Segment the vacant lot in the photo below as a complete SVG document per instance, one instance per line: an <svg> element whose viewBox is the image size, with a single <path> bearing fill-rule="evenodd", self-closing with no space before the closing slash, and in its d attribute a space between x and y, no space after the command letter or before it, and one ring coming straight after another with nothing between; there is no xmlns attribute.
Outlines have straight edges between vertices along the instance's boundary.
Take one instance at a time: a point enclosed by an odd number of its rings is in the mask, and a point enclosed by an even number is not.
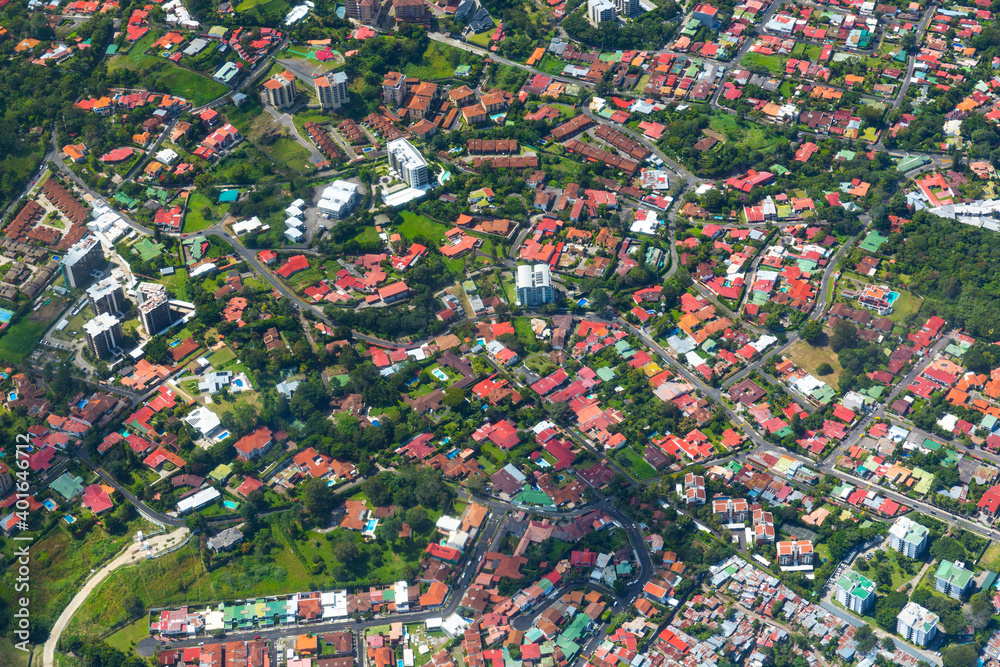
<svg viewBox="0 0 1000 667"><path fill-rule="evenodd" d="M834 388L838 387L840 374L842 369L836 354L827 347L814 347L803 341L797 341L788 349L788 356L794 363L822 380ZM829 364L833 369L833 373L826 376L820 376L816 369L824 362Z"/></svg>
<svg viewBox="0 0 1000 667"><path fill-rule="evenodd" d="M461 63L461 52L454 48L435 42L431 42L419 63L408 63L401 72L407 76L411 76L426 80L453 78L455 67Z"/></svg>

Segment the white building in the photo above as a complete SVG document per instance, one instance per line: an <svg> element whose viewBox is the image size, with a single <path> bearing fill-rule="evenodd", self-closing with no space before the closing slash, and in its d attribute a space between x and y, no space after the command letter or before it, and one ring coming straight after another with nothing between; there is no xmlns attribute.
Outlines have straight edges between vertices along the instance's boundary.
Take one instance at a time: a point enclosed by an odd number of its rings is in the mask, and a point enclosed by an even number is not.
<svg viewBox="0 0 1000 667"><path fill-rule="evenodd" d="M518 305L529 307L536 307L543 304L554 302L554 292L552 286L550 268L547 264L537 264L533 266L527 265L518 265L517 270L516 286Z"/></svg>
<svg viewBox="0 0 1000 667"><path fill-rule="evenodd" d="M359 186L348 181L338 180L330 184L322 191L317 206L320 211L339 219L343 219L349 215L360 198Z"/></svg>
<svg viewBox="0 0 1000 667"><path fill-rule="evenodd" d="M348 80L346 74L342 72L336 72L315 79L314 82L321 109L326 110L338 110L349 102Z"/></svg>
<svg viewBox="0 0 1000 667"><path fill-rule="evenodd" d="M401 138L388 142L387 149L390 167L398 174L401 179L413 188L418 188L428 185L430 176L427 162L415 147L405 139Z"/></svg>
<svg viewBox="0 0 1000 667"><path fill-rule="evenodd" d="M78 288L88 281L95 272L104 265L105 257L101 245L96 236L90 235L70 247L62 261L62 268L67 283L70 288Z"/></svg>
<svg viewBox="0 0 1000 667"><path fill-rule="evenodd" d="M591 22L596 25L606 22L610 22L616 20L616 4L611 0L588 0L588 16Z"/></svg>
<svg viewBox="0 0 1000 667"><path fill-rule="evenodd" d="M900 517L889 530L890 547L910 558L918 558L925 548L927 543L929 529L907 517Z"/></svg>
<svg viewBox="0 0 1000 667"><path fill-rule="evenodd" d="M182 515L201 508L217 500L221 495L216 488L210 486L192 495L182 499L178 502L176 507L178 515Z"/></svg>
<svg viewBox="0 0 1000 667"><path fill-rule="evenodd" d="M171 165L179 159L179 155L173 150L169 148L164 148L156 153L156 160L167 165Z"/></svg>
<svg viewBox="0 0 1000 667"><path fill-rule="evenodd" d="M935 637L939 621L938 616L915 602L908 602L897 617L897 633L908 641L924 648Z"/></svg>
<svg viewBox="0 0 1000 667"><path fill-rule="evenodd" d="M198 384L199 391L214 394L229 386L233 378L233 373L230 371L214 371L205 374L203 381Z"/></svg>
<svg viewBox="0 0 1000 667"><path fill-rule="evenodd" d="M84 324L83 328L89 348L99 359L110 355L114 350L120 347L123 337L120 321L115 316L108 313L101 313Z"/></svg>
<svg viewBox="0 0 1000 667"><path fill-rule="evenodd" d="M846 608L858 614L864 614L874 606L876 587L874 583L854 570L848 570L836 583L836 600Z"/></svg>
<svg viewBox="0 0 1000 667"><path fill-rule="evenodd" d="M185 416L184 421L190 425L200 434L202 438L211 439L221 428L221 422L217 416L210 410L206 407L200 406Z"/></svg>

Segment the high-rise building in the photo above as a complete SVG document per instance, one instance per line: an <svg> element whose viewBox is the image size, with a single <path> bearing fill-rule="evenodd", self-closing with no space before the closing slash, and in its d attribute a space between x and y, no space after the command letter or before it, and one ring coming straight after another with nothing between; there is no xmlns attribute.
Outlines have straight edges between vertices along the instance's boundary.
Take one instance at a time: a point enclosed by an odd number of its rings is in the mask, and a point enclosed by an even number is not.
<svg viewBox="0 0 1000 667"><path fill-rule="evenodd" d="M936 635L939 620L938 616L915 602L908 602L897 616L897 633L908 641L919 646L924 647L928 645Z"/></svg>
<svg viewBox="0 0 1000 667"><path fill-rule="evenodd" d="M126 301L123 287L114 277L108 277L99 281L87 289L88 300L95 315L107 313L112 314L121 313L126 310Z"/></svg>
<svg viewBox="0 0 1000 667"><path fill-rule="evenodd" d="M412 187L421 187L427 185L429 181L429 172L427 163L418 150L405 139L401 138L388 142L387 151L391 168L398 174L402 180Z"/></svg>
<svg viewBox="0 0 1000 667"><path fill-rule="evenodd" d="M284 71L275 75L264 83L264 94L267 104L279 109L290 107L295 102L295 75L288 71Z"/></svg>
<svg viewBox="0 0 1000 667"><path fill-rule="evenodd" d="M854 570L849 570L836 582L836 600L842 605L851 611L861 614L865 613L874 606L876 594L876 587L873 582Z"/></svg>
<svg viewBox="0 0 1000 667"><path fill-rule="evenodd" d="M315 79L314 82L321 108L325 110L328 109L336 110L341 108L349 102L348 82L347 75L342 72L336 72Z"/></svg>
<svg viewBox="0 0 1000 667"><path fill-rule="evenodd" d="M120 321L113 315L106 313L101 313L84 324L83 329L88 345L97 358L104 358L121 345L123 337Z"/></svg>
<svg viewBox="0 0 1000 667"><path fill-rule="evenodd" d="M615 3L610 0L588 0L588 15L592 23L596 25L606 22L614 21L616 17L616 10Z"/></svg>
<svg viewBox="0 0 1000 667"><path fill-rule="evenodd" d="M146 333L151 336L157 335L171 324L171 315L165 287L156 283L144 282L138 285L136 289L136 297L138 302L139 318Z"/></svg>
<svg viewBox="0 0 1000 667"><path fill-rule="evenodd" d="M430 24L431 13L426 0L393 0L393 5L395 16L395 23L398 25L406 23L413 23L427 26Z"/></svg>
<svg viewBox="0 0 1000 667"><path fill-rule="evenodd" d="M533 266L527 265L521 265L517 267L517 273L516 284L518 305L531 308L554 302L554 294L552 286L550 268L547 264L537 264Z"/></svg>
<svg viewBox="0 0 1000 667"><path fill-rule="evenodd" d="M397 106L401 106L406 96L407 89L406 82L406 78L402 73L390 71L385 74L382 85L383 93L383 101L388 104L391 103Z"/></svg>
<svg viewBox="0 0 1000 667"><path fill-rule="evenodd" d="M928 528L914 521L908 517L900 517L889 530L890 547L895 550L910 558L918 558L926 546L929 532Z"/></svg>
<svg viewBox="0 0 1000 667"><path fill-rule="evenodd" d="M942 560L938 569L935 574L936 590L955 599L961 599L972 585L973 572L964 568L964 562Z"/></svg>
<svg viewBox="0 0 1000 667"><path fill-rule="evenodd" d="M640 11L640 5L639 0L615 0L616 9L618 14L624 16L632 16L638 14Z"/></svg>
<svg viewBox="0 0 1000 667"><path fill-rule="evenodd" d="M347 19L352 19L366 25L373 25L377 23L388 2L378 0L346 0L345 6Z"/></svg>
<svg viewBox="0 0 1000 667"><path fill-rule="evenodd" d="M105 263L105 257L101 245L96 236L88 236L70 247L62 261L62 267L67 285L71 288L77 288L82 287L96 270L103 267Z"/></svg>

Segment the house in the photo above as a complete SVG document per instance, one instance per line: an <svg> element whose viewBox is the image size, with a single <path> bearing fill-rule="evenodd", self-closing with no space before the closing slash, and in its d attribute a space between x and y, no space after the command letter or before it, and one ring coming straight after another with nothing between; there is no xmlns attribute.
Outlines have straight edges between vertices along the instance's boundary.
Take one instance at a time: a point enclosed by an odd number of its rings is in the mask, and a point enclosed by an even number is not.
<svg viewBox="0 0 1000 667"><path fill-rule="evenodd" d="M686 503L689 505L703 505L706 500L705 480L703 476L687 473L685 477L684 486Z"/></svg>
<svg viewBox="0 0 1000 667"><path fill-rule="evenodd" d="M238 544L243 541L243 536L237 527L232 527L224 530L207 541L207 546L215 552L228 551Z"/></svg>
<svg viewBox="0 0 1000 667"><path fill-rule="evenodd" d="M240 457L248 460L252 460L258 458L269 450L274 441L272 432L266 427L257 427L252 433L244 436L233 445L239 453Z"/></svg>

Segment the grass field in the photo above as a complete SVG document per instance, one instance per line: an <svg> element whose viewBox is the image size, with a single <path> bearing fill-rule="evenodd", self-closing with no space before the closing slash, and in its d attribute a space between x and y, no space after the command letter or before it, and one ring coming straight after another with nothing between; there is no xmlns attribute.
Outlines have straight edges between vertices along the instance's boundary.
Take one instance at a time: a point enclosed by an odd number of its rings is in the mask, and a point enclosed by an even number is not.
<svg viewBox="0 0 1000 667"><path fill-rule="evenodd" d="M261 147L263 151L276 160L297 171L304 173L314 169L314 167L310 160L311 156L310 152L304 147L292 138L288 137L279 139L269 146L265 147Z"/></svg>
<svg viewBox="0 0 1000 667"><path fill-rule="evenodd" d="M613 454L613 456L618 463L624 467L631 476L640 481L654 477L657 474L655 469L644 460L641 455L629 446L626 446Z"/></svg>
<svg viewBox="0 0 1000 667"><path fill-rule="evenodd" d="M483 48L488 48L490 44L493 31L488 31L477 34L474 34L467 36L467 41Z"/></svg>
<svg viewBox="0 0 1000 667"><path fill-rule="evenodd" d="M904 290L893 288L900 296L893 304L894 309L892 313L888 316L894 323L902 325L909 314L918 312L923 302L922 298Z"/></svg>
<svg viewBox="0 0 1000 667"><path fill-rule="evenodd" d="M419 236L444 244L445 237L444 235L448 228L444 225L429 219L424 216L408 211L403 211L401 215L405 221L399 226L399 232L411 240Z"/></svg>
<svg viewBox="0 0 1000 667"><path fill-rule="evenodd" d="M837 388L839 383L839 379L842 368L836 354L826 347L814 347L801 340L795 343L789 348L787 356L797 365L828 384L832 387ZM817 371L818 366L826 361L833 369L833 373L826 376L820 376Z"/></svg>
<svg viewBox="0 0 1000 667"><path fill-rule="evenodd" d="M987 549L978 563L978 567L994 571L1000 570L1000 543L994 542Z"/></svg>
<svg viewBox="0 0 1000 667"><path fill-rule="evenodd" d="M184 220L183 232L187 233L200 231L218 223L229 209L230 204L226 203L221 205L214 201L200 191L195 191L190 196ZM202 212L207 206L211 211L210 217L206 218Z"/></svg>
<svg viewBox="0 0 1000 667"><path fill-rule="evenodd" d="M133 650L133 643L137 644L140 640L149 636L149 629L147 623L147 617L143 615L137 620L112 634L104 640L107 644L126 653L131 654Z"/></svg>
<svg viewBox="0 0 1000 667"><path fill-rule="evenodd" d="M783 73L785 68L785 59L777 56L768 56L752 52L748 52L741 61L742 67L755 66L764 67L774 74Z"/></svg>
<svg viewBox="0 0 1000 667"><path fill-rule="evenodd" d="M19 364L32 352L48 327L62 311L67 304L68 300L53 296L39 309L24 316L0 336L0 359Z"/></svg>
<svg viewBox="0 0 1000 667"><path fill-rule="evenodd" d="M775 144L775 139L769 135L767 129L759 125L743 126L739 125L737 117L731 114L721 113L711 115L710 126L712 130L725 134L729 141L740 144L754 150L760 150Z"/></svg>
<svg viewBox="0 0 1000 667"><path fill-rule="evenodd" d="M6 667L28 667L29 661L29 654L16 648L12 642L3 638L0 642L0 663ZM41 663L40 656L37 662ZM40 645L37 651L41 651Z"/></svg>
<svg viewBox="0 0 1000 667"><path fill-rule="evenodd" d="M440 79L453 77L455 68L460 62L461 52L454 48L435 42L431 42L419 63L409 63L403 68L402 73L407 76L412 76L424 80ZM460 58L456 58L453 54L458 54Z"/></svg>
<svg viewBox="0 0 1000 667"><path fill-rule="evenodd" d="M252 555L232 560L210 572L206 571L195 547L189 546L155 560L143 561L139 565L118 570L101 583L72 619L66 631L69 636L75 634L85 638L105 637L113 627L128 620L135 615L122 604L134 594L143 608L169 606L258 597L307 589L311 580L307 570L288 548L278 548L269 556Z"/></svg>
<svg viewBox="0 0 1000 667"><path fill-rule="evenodd" d="M136 43L127 55L112 58L108 66L109 70L128 69L137 72L145 81L151 90L162 90L189 100L197 107L224 94L230 89L223 84L189 70L183 69L164 59L145 54L146 49L150 48L159 35L156 31L152 31Z"/></svg>

